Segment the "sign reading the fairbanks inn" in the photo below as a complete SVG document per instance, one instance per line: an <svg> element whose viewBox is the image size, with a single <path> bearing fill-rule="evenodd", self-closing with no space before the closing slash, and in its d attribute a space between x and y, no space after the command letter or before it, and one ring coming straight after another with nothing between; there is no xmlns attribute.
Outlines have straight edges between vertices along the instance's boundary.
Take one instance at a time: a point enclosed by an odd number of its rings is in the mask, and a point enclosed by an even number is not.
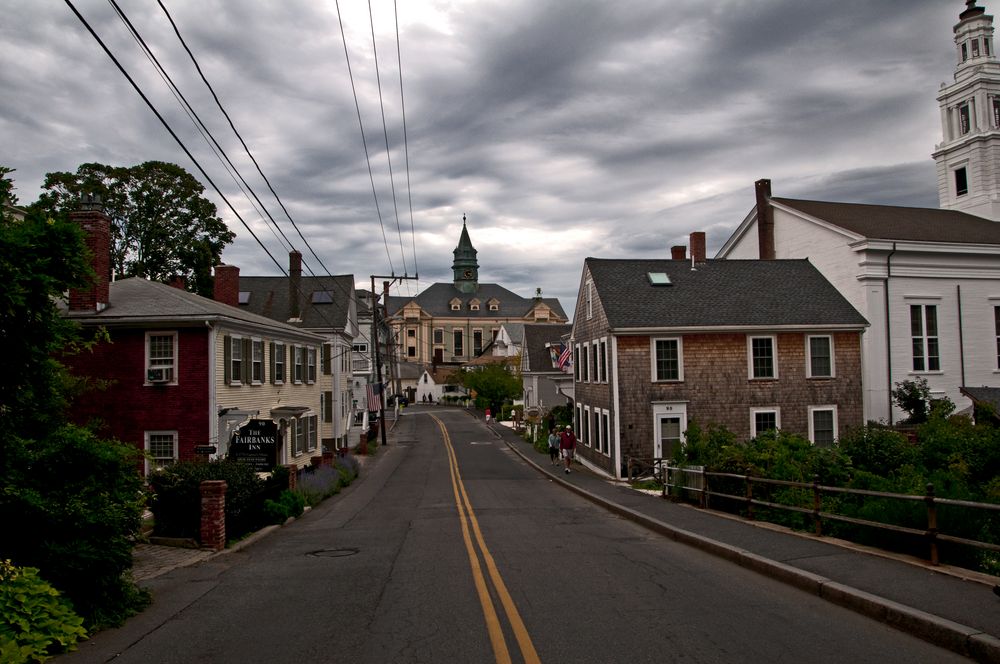
<svg viewBox="0 0 1000 664"><path fill-rule="evenodd" d="M256 472L270 472L277 464L277 455L280 445L277 423L272 420L264 420L252 419L234 433L229 450L229 458L246 463L252 466Z"/></svg>

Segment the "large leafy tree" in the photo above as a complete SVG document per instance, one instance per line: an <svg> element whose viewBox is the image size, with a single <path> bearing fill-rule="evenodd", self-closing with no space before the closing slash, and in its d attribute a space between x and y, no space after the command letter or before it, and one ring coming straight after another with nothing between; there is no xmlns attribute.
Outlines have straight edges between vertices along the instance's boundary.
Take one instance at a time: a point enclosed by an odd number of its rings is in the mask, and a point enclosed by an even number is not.
<svg viewBox="0 0 1000 664"><path fill-rule="evenodd" d="M510 372L504 363L493 363L460 374L461 382L466 388L475 392L477 401L481 406L489 406L499 416L501 406L506 401L515 399L521 396L523 388L521 377Z"/></svg>
<svg viewBox="0 0 1000 664"><path fill-rule="evenodd" d="M132 167L117 167L94 163L83 164L74 172L48 172L43 186L46 190L32 208L50 213L72 211L83 194L100 195L105 211L112 220L112 266L116 274L123 277L138 276L160 281L168 281L175 276L183 276L191 289L206 296L211 296L211 267L219 261L223 249L235 236L218 216L216 206L203 196L204 186L179 165L156 161L149 161Z"/></svg>
<svg viewBox="0 0 1000 664"><path fill-rule="evenodd" d="M5 177L11 170L0 166L0 298L0 337L5 351L0 356L0 522L12 536L0 537L0 559L11 559L15 564L40 568L43 576L66 594L90 625L118 622L142 601L141 594L124 574L131 566L131 540L138 532L142 511L142 481L137 471L138 451L132 446L101 439L87 429L68 422L65 412L74 384L58 357L88 345L79 328L61 316L56 304L68 289L82 285L90 274L80 229L60 215L29 211L23 220L6 215L5 204L12 204L12 184Z"/></svg>

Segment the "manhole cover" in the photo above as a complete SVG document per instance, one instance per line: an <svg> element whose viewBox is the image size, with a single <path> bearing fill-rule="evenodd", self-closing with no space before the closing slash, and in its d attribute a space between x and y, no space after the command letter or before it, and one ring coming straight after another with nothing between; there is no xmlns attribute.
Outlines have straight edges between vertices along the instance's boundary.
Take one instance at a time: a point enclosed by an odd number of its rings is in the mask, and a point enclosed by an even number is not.
<svg viewBox="0 0 1000 664"><path fill-rule="evenodd" d="M319 557L331 557L329 558L346 557L359 554L359 549L355 548L343 548L339 549L329 549L310 552L308 555Z"/></svg>

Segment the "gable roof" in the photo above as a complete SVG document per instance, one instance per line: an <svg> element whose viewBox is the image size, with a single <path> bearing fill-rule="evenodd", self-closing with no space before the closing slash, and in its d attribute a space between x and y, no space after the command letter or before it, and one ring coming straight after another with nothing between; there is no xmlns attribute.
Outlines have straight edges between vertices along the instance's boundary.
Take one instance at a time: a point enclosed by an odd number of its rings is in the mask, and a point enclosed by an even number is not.
<svg viewBox="0 0 1000 664"><path fill-rule="evenodd" d="M780 327L797 326L862 328L868 323L808 260L712 260L697 264L693 271L687 260L643 260L587 258L585 262L611 329L656 328L759 327ZM665 272L672 283L667 286L652 286L647 274Z"/></svg>
<svg viewBox="0 0 1000 664"><path fill-rule="evenodd" d="M353 275L339 275L330 277L323 276L301 277L298 296L301 322L295 325L309 329L343 329L347 326L351 300L356 297ZM290 316L291 306L288 277L239 276L239 291L251 293L248 303L239 305L241 309L278 321L287 322ZM313 293L326 292L330 294L329 301L313 303Z"/></svg>
<svg viewBox="0 0 1000 664"><path fill-rule="evenodd" d="M1000 244L1000 223L959 211L943 209L814 201L772 197L771 201L833 224L858 235L871 239L988 244Z"/></svg>
<svg viewBox="0 0 1000 664"><path fill-rule="evenodd" d="M207 321L223 321L266 329L276 332L316 340L322 340L317 336L293 326L158 282L134 277L112 282L109 287L109 300L108 307L99 312L63 312L71 319L111 326L193 325L202 326Z"/></svg>
<svg viewBox="0 0 1000 664"><path fill-rule="evenodd" d="M388 301L389 316L397 315L409 302L416 302L425 312L434 317L457 317L494 319L498 317L525 316L530 312L535 303L535 298L524 298L497 284L491 283L479 283L476 291L472 293L463 293L452 283L435 283L414 297L389 296ZM481 306L478 311L469 310L468 302L476 298L482 303L495 298L499 304L499 311L490 311L488 306ZM542 298L542 302L549 306L558 317L567 318L558 298ZM451 311L450 302L457 297L465 304L459 311Z"/></svg>
<svg viewBox="0 0 1000 664"><path fill-rule="evenodd" d="M529 324L524 326L524 332L522 350L522 370L534 372L556 372L561 373L560 369L552 367L551 353L545 344L556 346L561 345L563 336L569 334L572 329L572 324Z"/></svg>

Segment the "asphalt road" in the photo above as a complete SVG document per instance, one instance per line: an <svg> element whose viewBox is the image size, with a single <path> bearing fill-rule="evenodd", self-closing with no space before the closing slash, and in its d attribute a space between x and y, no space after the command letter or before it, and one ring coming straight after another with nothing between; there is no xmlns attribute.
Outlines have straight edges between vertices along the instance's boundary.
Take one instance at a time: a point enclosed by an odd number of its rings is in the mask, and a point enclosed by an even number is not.
<svg viewBox="0 0 1000 664"><path fill-rule="evenodd" d="M967 660L790 587L652 534L558 487L519 460L486 426L460 409L409 407L396 428L398 443L386 448L363 482L250 547L153 580L154 606L119 630L104 633L58 661L77 662L429 662L563 662L816 662L943 663Z"/></svg>

